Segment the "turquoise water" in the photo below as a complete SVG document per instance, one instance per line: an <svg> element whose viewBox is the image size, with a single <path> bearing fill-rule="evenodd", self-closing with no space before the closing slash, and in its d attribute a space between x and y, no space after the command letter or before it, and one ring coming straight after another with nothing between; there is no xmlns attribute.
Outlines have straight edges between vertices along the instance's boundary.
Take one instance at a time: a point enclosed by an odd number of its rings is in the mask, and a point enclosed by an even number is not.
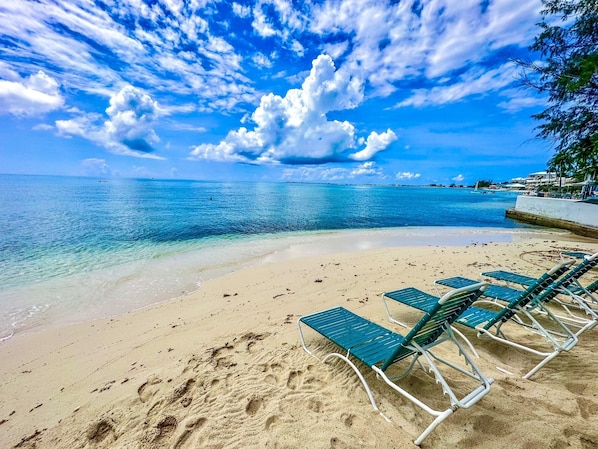
<svg viewBox="0 0 598 449"><path fill-rule="evenodd" d="M15 331L61 320L85 319L123 312L193 291L204 280L243 264L253 263L289 247L321 240L332 241L339 236L334 231L361 230L361 238L381 246L392 235L441 235L454 227L487 228L515 231L523 226L505 218L505 210L515 205L515 195L473 195L466 189L400 187L390 186L178 181L2 175L0 181L0 340ZM380 230L389 231L383 239Z"/></svg>

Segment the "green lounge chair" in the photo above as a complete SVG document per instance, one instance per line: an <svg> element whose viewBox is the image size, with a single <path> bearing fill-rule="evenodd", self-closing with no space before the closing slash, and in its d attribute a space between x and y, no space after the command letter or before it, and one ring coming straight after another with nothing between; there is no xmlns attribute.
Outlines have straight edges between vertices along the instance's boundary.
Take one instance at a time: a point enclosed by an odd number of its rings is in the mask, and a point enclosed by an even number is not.
<svg viewBox="0 0 598 449"><path fill-rule="evenodd" d="M490 386L493 380L485 377L471 358L455 337L449 325L480 296L487 283L478 283L468 287L451 291L436 301L406 336L396 333L357 315L342 307L338 307L298 318L299 333L303 347L310 355L318 358L306 345L302 325L306 325L340 347L345 353L331 352L319 360L326 362L333 358L338 358L346 362L357 374L367 393L373 408L388 420L379 410L369 386L359 369L350 358L352 357L369 367L385 382L397 392L436 418L414 441L418 446L438 425L460 408L468 408L475 404L490 391ZM445 411L439 411L432 408L396 382L410 374L417 363L423 368L420 356L424 359L435 376L436 382L441 384L443 392L450 398L450 405ZM435 363L440 362L476 380L479 385L468 394L459 399L448 384ZM449 340L457 345L459 352L465 359L467 369L459 366L434 354L431 350L436 345ZM406 367L404 362L400 371L399 362L411 359Z"/></svg>
<svg viewBox="0 0 598 449"><path fill-rule="evenodd" d="M598 266L598 253L591 255L585 255L577 265L563 276L555 281L552 286L532 301L532 308L539 302L558 304L564 311L566 315L555 315L563 322L577 328L577 335L595 327L598 323L598 311L591 307L595 299L592 293L598 288L597 281L585 287L580 283L579 279L590 270ZM535 278L507 271L498 270L481 273L483 277L500 280L508 283L521 285L526 287L535 281ZM570 301L564 301L560 295L565 295Z"/></svg>
<svg viewBox="0 0 598 449"><path fill-rule="evenodd" d="M578 281L575 285L568 287L569 292L575 295L580 299L586 301L586 303L596 311L595 307L598 307L598 295L596 294L598 291L598 279L597 279L586 286L581 285ZM564 251L560 253L562 260L566 260L565 257L580 259L589 258L593 256L593 254L579 251Z"/></svg>
<svg viewBox="0 0 598 449"><path fill-rule="evenodd" d="M586 286L579 285L570 287L569 286L568 291L574 295L587 303L590 307L594 307L598 306L598 297L596 294L598 291L598 278L595 281ZM594 308L591 310L595 310Z"/></svg>
<svg viewBox="0 0 598 449"><path fill-rule="evenodd" d="M560 288L565 289L576 284L579 278L592 269L598 266L598 253L592 254L587 254L582 257L578 257L582 260L573 269L562 278ZM536 281L537 278L503 270L496 270L492 271L482 272L482 276L506 282L508 284L517 284L527 287Z"/></svg>
<svg viewBox="0 0 598 449"><path fill-rule="evenodd" d="M565 273L572 260L557 265L539 278L524 291L498 286L489 285L482 294L487 297L495 298L499 295L504 294L505 305L489 300L478 300L475 304L464 311L454 323L476 330L478 337L487 337L542 357L542 361L522 377L529 378L547 363L564 350L570 350L578 341L577 336L555 316L549 311L544 312L555 324L557 331L547 328L534 317L527 309L530 302L547 288L559 277ZM543 336L552 345L552 351L539 351L508 339L502 329L503 325L508 322L513 322ZM425 312L429 306L427 300L431 295L412 288L409 293L404 289L385 293L382 296L389 319L398 324L403 324L395 319L390 312L386 299L390 299ZM460 277L437 280L437 284L448 286L452 288L462 288L468 285L475 285L476 281ZM487 305L491 307L481 307Z"/></svg>
<svg viewBox="0 0 598 449"><path fill-rule="evenodd" d="M586 257L591 256L592 254L580 251L564 251L560 253L562 261L563 260L565 260L563 256L568 257L576 258L578 259L582 259Z"/></svg>
<svg viewBox="0 0 598 449"><path fill-rule="evenodd" d="M528 379L550 361L562 352L571 350L578 342L577 335L551 311L545 307L545 302L540 299L545 293L547 297L554 292L556 280L566 272L572 261L558 264L538 278L524 290L512 289L508 287L494 286L489 286L484 295L493 299L479 301L463 313L455 323L476 330L478 337L488 337L501 343L521 349L535 355L542 357L541 361L522 377ZM526 346L507 337L503 330L503 325L508 322L516 324L544 337L553 350L542 351ZM461 277L436 280L435 284L453 288L457 285L461 286L475 281ZM509 291L509 296L501 297L498 292ZM534 316L537 311L541 311L542 317ZM499 303L495 299L502 300L504 304ZM502 287L494 290L490 287Z"/></svg>

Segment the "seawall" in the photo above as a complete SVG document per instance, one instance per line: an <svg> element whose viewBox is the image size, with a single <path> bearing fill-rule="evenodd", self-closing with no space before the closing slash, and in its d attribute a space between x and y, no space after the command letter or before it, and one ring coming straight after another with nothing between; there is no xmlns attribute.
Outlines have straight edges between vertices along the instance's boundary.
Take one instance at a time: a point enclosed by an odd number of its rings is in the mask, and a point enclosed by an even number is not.
<svg viewBox="0 0 598 449"><path fill-rule="evenodd" d="M536 197L524 195L520 195L517 199L515 208L506 211L506 217L536 225L557 228L566 229L576 234L584 236L598 239L598 205L573 200L550 198Z"/></svg>

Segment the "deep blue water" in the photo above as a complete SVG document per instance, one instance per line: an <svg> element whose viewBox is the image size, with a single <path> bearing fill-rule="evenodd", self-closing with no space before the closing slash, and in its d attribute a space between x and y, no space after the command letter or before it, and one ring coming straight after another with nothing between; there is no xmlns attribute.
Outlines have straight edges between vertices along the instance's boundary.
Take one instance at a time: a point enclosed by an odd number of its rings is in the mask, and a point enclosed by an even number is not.
<svg viewBox="0 0 598 449"><path fill-rule="evenodd" d="M223 243L253 241L258 237L309 231L440 226L511 228L521 226L505 217L505 210L514 206L517 196L498 194L474 194L468 189L402 187L391 186L179 181L136 179L101 179L67 177L0 175L0 312L17 313L10 308L23 299L18 292L26 287L58 279L96 273L126 264L145 264L149 261L184 254L200 248L212 254L221 249ZM23 314L32 307L52 307L51 299L43 305L30 303L16 311Z"/></svg>

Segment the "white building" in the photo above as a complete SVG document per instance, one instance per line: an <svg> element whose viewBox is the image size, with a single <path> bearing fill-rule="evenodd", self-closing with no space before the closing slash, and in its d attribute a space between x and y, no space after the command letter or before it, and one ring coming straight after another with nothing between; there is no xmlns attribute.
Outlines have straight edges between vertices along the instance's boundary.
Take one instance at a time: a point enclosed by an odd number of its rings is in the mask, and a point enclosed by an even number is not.
<svg viewBox="0 0 598 449"><path fill-rule="evenodd" d="M558 187L563 186L571 180L568 178L556 176L558 175L554 172L549 172L543 171L530 174L525 180L526 190L535 190L543 186L553 186Z"/></svg>

